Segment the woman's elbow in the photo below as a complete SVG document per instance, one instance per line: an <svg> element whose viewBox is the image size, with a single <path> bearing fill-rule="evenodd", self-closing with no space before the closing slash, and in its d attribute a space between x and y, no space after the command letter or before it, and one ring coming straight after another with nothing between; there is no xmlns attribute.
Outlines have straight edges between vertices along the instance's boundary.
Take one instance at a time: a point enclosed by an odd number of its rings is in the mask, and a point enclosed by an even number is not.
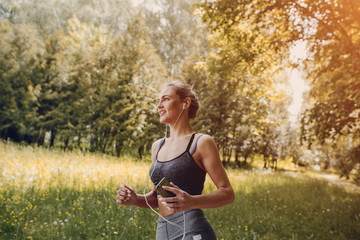
<svg viewBox="0 0 360 240"><path fill-rule="evenodd" d="M235 194L232 187L229 187L226 192L228 193L226 195L228 196L226 197L227 203L225 204L229 205L227 204L232 204L235 200Z"/></svg>
<svg viewBox="0 0 360 240"><path fill-rule="evenodd" d="M235 200L235 195L233 189L231 189L231 193L229 194L230 196L229 195L230 200L229 198L229 204L232 204Z"/></svg>

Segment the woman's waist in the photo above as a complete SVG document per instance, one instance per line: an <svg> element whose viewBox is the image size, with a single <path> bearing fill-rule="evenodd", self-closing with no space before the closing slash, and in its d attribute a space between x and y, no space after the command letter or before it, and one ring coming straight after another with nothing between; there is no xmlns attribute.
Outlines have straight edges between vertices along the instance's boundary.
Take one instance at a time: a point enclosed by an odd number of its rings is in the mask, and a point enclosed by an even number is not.
<svg viewBox="0 0 360 240"><path fill-rule="evenodd" d="M169 211L165 206L160 206L159 204L159 214L164 218L159 218L158 221L160 223L164 223L167 221L176 222L177 220L178 219L182 221L183 219L183 214L188 215L199 215L200 217L204 217L204 214L202 210L200 209L191 209L184 212L183 211L174 213L171 212L173 211ZM166 220L162 219L165 218Z"/></svg>

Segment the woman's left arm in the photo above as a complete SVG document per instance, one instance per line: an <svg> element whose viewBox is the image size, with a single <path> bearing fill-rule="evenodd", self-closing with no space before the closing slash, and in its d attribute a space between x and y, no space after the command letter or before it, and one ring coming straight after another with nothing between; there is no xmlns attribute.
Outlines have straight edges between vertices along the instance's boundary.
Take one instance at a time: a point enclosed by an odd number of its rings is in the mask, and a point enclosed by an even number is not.
<svg viewBox="0 0 360 240"><path fill-rule="evenodd" d="M171 185L174 187L165 187L163 188L176 194L176 197L166 198L161 198L160 201L164 203L171 211L176 212L191 209L216 208L233 203L235 197L233 189L220 159L218 150L213 138L208 135L204 135L199 139L196 151L206 172L207 172L217 188L217 190L208 194L191 196L173 184Z"/></svg>

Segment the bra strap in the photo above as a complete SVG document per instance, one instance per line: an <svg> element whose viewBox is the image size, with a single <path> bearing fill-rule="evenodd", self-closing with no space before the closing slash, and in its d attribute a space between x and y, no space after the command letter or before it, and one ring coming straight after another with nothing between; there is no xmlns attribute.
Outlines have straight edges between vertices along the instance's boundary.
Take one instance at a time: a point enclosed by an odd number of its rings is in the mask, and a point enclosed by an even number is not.
<svg viewBox="0 0 360 240"><path fill-rule="evenodd" d="M191 144L192 144L194 137L196 133L197 132L193 133L191 137L187 147L186 152L189 152Z"/></svg>
<svg viewBox="0 0 360 240"><path fill-rule="evenodd" d="M198 136L196 140L192 150L190 154L193 155L194 152L196 148L197 144L198 141L200 137L204 135L202 134L199 136Z"/></svg>
<svg viewBox="0 0 360 240"><path fill-rule="evenodd" d="M158 149L156 153L156 161L158 157L158 154L165 140L165 138L161 139Z"/></svg>

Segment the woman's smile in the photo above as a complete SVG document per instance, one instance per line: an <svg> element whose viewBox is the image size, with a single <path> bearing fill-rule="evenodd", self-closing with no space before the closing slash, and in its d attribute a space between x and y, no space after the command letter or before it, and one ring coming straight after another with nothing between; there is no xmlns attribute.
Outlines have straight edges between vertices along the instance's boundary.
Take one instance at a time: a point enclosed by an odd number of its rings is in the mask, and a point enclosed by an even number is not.
<svg viewBox="0 0 360 240"><path fill-rule="evenodd" d="M166 112L165 110L161 110L157 112L160 114L158 115L162 116L167 113Z"/></svg>

